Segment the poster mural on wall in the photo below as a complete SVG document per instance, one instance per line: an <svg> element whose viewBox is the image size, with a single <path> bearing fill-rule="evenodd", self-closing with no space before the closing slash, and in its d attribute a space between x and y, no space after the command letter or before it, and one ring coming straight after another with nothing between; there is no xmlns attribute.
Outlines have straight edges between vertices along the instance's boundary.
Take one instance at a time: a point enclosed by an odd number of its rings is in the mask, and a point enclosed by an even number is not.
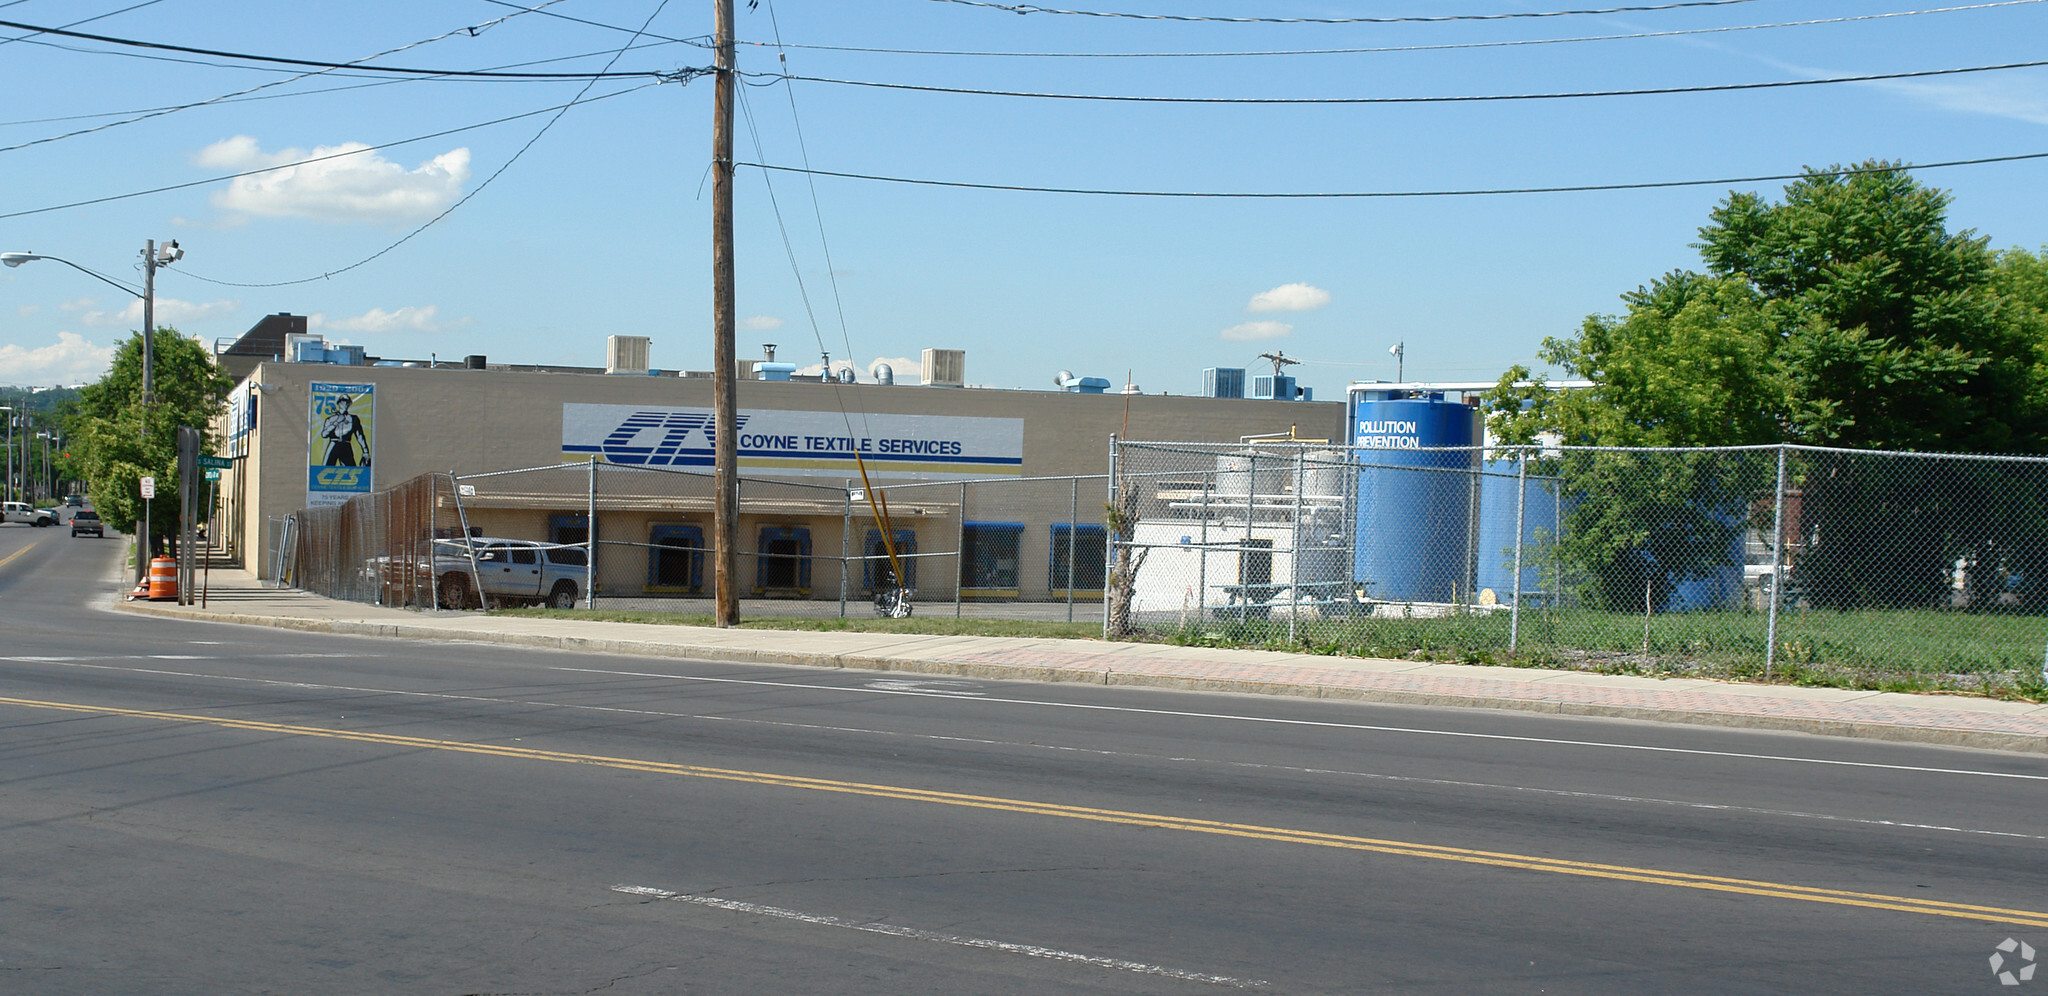
<svg viewBox="0 0 2048 996"><path fill-rule="evenodd" d="M835 411L746 410L738 414L739 467L743 474L847 479L858 475L853 454L858 451L871 476L925 479L970 479L1021 475L1023 458L1023 419L1006 418L934 416L870 413L847 416ZM713 466L712 413L711 409L569 403L563 406L562 458L573 461L594 459L615 464L708 472Z"/></svg>
<svg viewBox="0 0 2048 996"><path fill-rule="evenodd" d="M374 434L374 384L312 383L309 440L308 507L342 504L355 495L371 492L373 485L372 455Z"/></svg>

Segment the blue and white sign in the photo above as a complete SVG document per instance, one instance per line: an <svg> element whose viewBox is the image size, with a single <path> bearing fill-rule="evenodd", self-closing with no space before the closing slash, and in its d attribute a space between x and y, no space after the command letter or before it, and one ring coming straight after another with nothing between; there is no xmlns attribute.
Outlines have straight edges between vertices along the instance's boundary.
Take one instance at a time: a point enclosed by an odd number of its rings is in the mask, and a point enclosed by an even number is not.
<svg viewBox="0 0 2048 996"><path fill-rule="evenodd" d="M765 410L749 410L738 413L738 448L741 473L844 479L859 476L854 454L859 454L871 477L951 479L1015 476L1022 474L1023 420L998 418ZM706 409L564 403L562 452L565 460L596 460L623 465L709 471L713 466L712 410Z"/></svg>

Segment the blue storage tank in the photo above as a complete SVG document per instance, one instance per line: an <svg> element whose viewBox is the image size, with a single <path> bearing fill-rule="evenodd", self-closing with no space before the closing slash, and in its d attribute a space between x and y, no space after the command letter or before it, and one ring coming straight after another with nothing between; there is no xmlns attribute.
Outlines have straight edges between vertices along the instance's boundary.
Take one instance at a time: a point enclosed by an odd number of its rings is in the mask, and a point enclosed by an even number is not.
<svg viewBox="0 0 2048 996"><path fill-rule="evenodd" d="M1481 423L1475 408L1443 401L1440 394L1414 398L1391 398L1392 392L1355 392L1351 395L1349 432L1360 463L1356 519L1355 578L1368 582L1371 597L1400 601L1445 602L1469 600L1473 592L1474 526ZM1473 447L1460 450L1439 450L1434 447Z"/></svg>
<svg viewBox="0 0 2048 996"><path fill-rule="evenodd" d="M1477 588L1493 590L1501 603L1511 602L1516 590L1513 563L1516 535L1518 485L1522 490L1521 507L1523 568L1520 589L1522 597L1551 593L1539 562L1542 548L1550 544L1561 531L1562 512L1556 479L1529 474L1518 480L1518 458L1512 454L1483 462L1480 490L1476 576Z"/></svg>

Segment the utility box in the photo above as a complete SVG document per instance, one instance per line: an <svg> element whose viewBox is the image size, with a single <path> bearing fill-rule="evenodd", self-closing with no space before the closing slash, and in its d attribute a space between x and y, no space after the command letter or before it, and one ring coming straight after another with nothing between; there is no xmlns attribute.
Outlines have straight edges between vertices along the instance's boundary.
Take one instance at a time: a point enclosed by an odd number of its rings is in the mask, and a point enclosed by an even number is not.
<svg viewBox="0 0 2048 996"><path fill-rule="evenodd" d="M964 387L964 350L927 348L922 351L921 359L923 384L927 386Z"/></svg>
<svg viewBox="0 0 2048 996"><path fill-rule="evenodd" d="M649 372L650 339L644 336L612 335L607 338L607 374L645 375Z"/></svg>

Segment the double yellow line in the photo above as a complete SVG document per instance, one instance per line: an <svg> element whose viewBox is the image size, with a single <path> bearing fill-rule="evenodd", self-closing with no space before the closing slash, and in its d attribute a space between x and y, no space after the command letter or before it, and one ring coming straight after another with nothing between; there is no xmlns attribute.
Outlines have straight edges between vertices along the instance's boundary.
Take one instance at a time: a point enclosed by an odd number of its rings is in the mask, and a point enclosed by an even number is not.
<svg viewBox="0 0 2048 996"><path fill-rule="evenodd" d="M482 743L465 742L197 715L1 697L2 706L201 725L270 734L324 738L414 749L425 749L570 764L1060 818L1456 862L1466 864L1815 903L1956 918L2048 929L2048 912L1944 902L1912 897L1826 889L1780 883L1284 828L904 787Z"/></svg>

